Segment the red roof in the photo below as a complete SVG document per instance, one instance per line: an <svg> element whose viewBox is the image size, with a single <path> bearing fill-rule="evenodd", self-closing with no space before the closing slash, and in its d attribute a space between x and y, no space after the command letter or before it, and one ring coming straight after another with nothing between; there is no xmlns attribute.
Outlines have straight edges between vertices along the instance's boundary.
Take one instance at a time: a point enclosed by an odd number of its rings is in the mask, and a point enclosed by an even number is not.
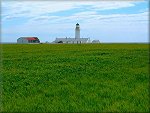
<svg viewBox="0 0 150 113"><path fill-rule="evenodd" d="M37 38L25 38L28 40L37 40Z"/></svg>

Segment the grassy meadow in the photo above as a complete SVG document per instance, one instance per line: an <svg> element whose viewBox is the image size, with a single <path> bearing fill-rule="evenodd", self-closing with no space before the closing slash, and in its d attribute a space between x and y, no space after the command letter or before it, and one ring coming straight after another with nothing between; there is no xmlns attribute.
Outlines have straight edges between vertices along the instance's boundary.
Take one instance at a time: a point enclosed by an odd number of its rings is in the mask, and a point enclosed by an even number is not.
<svg viewBox="0 0 150 113"><path fill-rule="evenodd" d="M114 112L149 112L149 55L148 44L2 44L2 76L3 89L2 96L2 111L5 112Z"/></svg>

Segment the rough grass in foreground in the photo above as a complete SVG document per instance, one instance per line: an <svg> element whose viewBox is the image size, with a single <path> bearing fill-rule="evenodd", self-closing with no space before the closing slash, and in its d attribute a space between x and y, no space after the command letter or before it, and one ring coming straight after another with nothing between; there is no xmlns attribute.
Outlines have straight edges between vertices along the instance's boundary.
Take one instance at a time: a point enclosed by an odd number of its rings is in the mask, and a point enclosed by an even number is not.
<svg viewBox="0 0 150 113"><path fill-rule="evenodd" d="M2 44L3 52L3 67L2 71L3 79L3 92L2 99L3 107L2 111L7 112L61 112L107 112L111 111L120 112L149 112L149 99L148 94L149 75L148 71L149 63L149 57L148 44L65 44L41 44L37 45L15 44Z"/></svg>

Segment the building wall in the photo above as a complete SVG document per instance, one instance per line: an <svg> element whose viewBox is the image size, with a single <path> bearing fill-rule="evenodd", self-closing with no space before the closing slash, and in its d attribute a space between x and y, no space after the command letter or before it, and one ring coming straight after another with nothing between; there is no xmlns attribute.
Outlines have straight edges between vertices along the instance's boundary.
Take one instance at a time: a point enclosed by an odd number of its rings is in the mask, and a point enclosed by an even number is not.
<svg viewBox="0 0 150 113"><path fill-rule="evenodd" d="M78 39L80 38L80 30L81 29L77 28L75 30L75 38Z"/></svg>
<svg viewBox="0 0 150 113"><path fill-rule="evenodd" d="M56 38L55 43L61 43L59 42L64 43L73 43L71 44L75 43L73 44L82 43L88 43L89 39L87 38L82 38L78 39L72 38L65 39L67 38Z"/></svg>
<svg viewBox="0 0 150 113"><path fill-rule="evenodd" d="M98 40L93 40L92 43L100 43L100 41Z"/></svg>
<svg viewBox="0 0 150 113"><path fill-rule="evenodd" d="M21 43L25 44L29 43L27 42L29 41L24 38L19 38L18 40L17 38L17 43Z"/></svg>

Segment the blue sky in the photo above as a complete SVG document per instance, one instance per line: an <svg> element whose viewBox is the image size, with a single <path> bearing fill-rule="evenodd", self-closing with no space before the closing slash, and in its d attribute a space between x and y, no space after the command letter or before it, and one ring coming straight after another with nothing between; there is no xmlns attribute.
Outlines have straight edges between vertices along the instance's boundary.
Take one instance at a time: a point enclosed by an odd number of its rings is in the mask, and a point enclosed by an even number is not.
<svg viewBox="0 0 150 113"><path fill-rule="evenodd" d="M1 6L1 19L2 25L1 30L2 42L16 42L17 38L21 37L30 36L35 36L39 38L43 42L47 42L45 41L51 42L55 40L55 38L69 37L74 38L75 33L74 32L76 23L80 23L81 33L81 37L90 37L91 40L100 40L100 42L148 42L149 40L148 30L149 20L148 0L143 0L120 1L116 0L110 1L101 1L91 0L85 1L79 0L81 1L49 0L44 1L36 0L22 0L24 1L18 0L2 0Z"/></svg>

